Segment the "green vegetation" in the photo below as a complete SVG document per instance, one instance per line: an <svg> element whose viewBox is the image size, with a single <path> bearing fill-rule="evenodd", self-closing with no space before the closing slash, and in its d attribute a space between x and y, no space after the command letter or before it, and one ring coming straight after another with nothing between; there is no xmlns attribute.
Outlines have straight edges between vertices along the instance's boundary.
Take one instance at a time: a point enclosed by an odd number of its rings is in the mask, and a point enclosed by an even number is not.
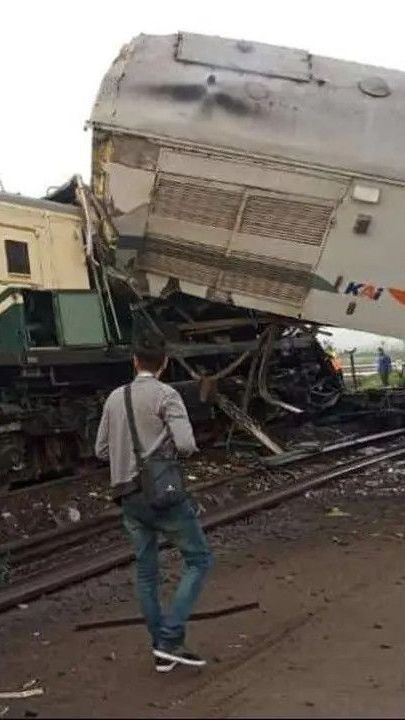
<svg viewBox="0 0 405 720"><path fill-rule="evenodd" d="M382 386L381 380L378 372L371 375L356 375L358 389L366 389L381 388ZM394 387L404 387L405 379L397 371L392 371L389 378L389 386ZM345 375L345 384L348 389L353 387L351 372Z"/></svg>
<svg viewBox="0 0 405 720"><path fill-rule="evenodd" d="M377 353L375 352L360 351L355 353L355 361L357 365L366 364L371 364L376 362L376 357ZM405 362L405 353L402 351L387 351L391 358L392 362L399 361ZM349 359L348 354L342 353L341 355L343 359Z"/></svg>
<svg viewBox="0 0 405 720"><path fill-rule="evenodd" d="M359 388L364 389L379 388L382 386L380 377L378 373L367 376L357 376L357 380ZM398 387L402 384L403 380L398 372L393 371L390 375L389 380L389 385L394 387Z"/></svg>

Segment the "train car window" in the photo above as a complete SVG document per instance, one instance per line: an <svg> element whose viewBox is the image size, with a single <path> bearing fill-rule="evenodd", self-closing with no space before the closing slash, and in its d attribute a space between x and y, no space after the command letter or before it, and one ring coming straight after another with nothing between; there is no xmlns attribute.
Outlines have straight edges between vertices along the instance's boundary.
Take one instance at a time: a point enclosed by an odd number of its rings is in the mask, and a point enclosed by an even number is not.
<svg viewBox="0 0 405 720"><path fill-rule="evenodd" d="M27 242L5 239L5 246L7 262L8 273L13 274L31 275L28 247Z"/></svg>

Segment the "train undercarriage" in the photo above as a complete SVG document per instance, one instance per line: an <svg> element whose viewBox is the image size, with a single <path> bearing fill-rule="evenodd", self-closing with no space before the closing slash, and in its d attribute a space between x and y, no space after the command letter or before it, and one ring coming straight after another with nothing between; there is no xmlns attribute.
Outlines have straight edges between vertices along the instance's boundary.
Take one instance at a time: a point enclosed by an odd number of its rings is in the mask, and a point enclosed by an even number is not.
<svg viewBox="0 0 405 720"><path fill-rule="evenodd" d="M182 394L201 440L225 435L230 421L213 400L202 400L200 377L212 377L217 389L264 427L271 427L272 422L319 412L338 403L342 388L328 358L316 337L316 329L306 326L291 326L285 321L247 310L223 306L178 294L165 300L145 298L131 305L132 323L128 323L128 299L119 284L114 288L118 318L128 329L125 343L99 349L66 349L33 345L10 365L5 357L1 370L0 393L0 471L4 484L26 482L75 471L93 458L94 440L103 403L110 391L132 378L130 325L134 335L146 324L165 335L171 358L164 380L173 384Z"/></svg>

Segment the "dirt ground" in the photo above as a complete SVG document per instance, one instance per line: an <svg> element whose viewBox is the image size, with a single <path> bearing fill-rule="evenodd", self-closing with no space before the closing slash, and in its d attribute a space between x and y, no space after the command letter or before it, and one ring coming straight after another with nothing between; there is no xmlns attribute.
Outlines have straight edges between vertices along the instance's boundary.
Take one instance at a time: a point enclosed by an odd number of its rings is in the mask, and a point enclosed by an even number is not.
<svg viewBox="0 0 405 720"><path fill-rule="evenodd" d="M166 676L156 674L142 626L78 633L73 630L77 622L131 615L139 610L132 595L130 568L123 568L0 616L0 690L18 690L34 679L45 691L42 697L20 700L0 700L0 718L35 717L171 718L188 717L362 717L401 718L405 716L404 615L405 593L405 506L400 498L342 498L338 507L348 515L328 516L324 496L319 500L302 498L210 536L217 561L199 605L200 609L214 609L228 604L259 600L260 610L190 625L189 644L207 657L209 664L203 671L179 668ZM178 569L172 554L164 556L163 588L167 595Z"/></svg>

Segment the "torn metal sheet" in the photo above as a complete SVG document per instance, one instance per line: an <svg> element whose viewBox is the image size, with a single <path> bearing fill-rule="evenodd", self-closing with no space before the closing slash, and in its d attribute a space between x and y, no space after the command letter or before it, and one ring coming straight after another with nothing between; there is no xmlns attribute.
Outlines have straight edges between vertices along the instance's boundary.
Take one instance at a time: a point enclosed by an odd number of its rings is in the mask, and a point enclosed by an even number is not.
<svg viewBox="0 0 405 720"><path fill-rule="evenodd" d="M217 393L215 397L215 402L220 409L232 420L240 427L253 436L263 445L272 452L277 455L283 454L283 449L274 441L254 422L250 416L234 404L230 399L219 393Z"/></svg>

